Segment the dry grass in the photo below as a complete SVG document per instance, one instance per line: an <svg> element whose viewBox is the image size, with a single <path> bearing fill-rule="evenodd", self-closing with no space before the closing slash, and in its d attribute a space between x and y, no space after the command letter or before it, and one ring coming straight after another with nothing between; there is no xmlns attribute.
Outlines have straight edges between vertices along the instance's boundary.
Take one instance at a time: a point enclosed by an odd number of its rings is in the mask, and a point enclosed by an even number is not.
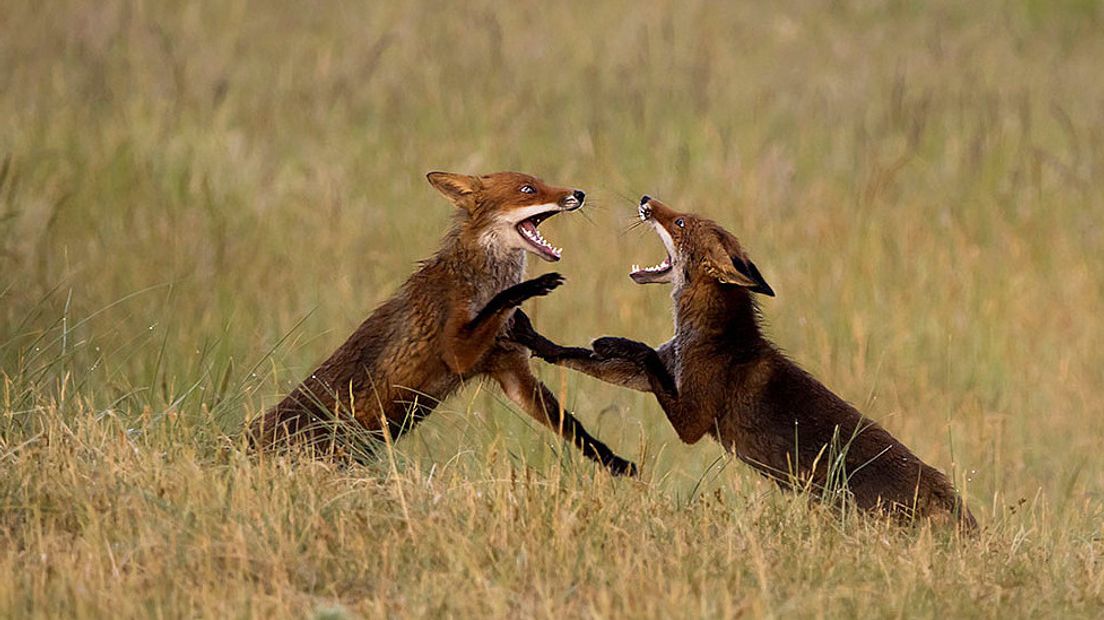
<svg viewBox="0 0 1104 620"><path fill-rule="evenodd" d="M6 1L0 15L0 551L0 616L213 617L437 615L550 617L841 616L1098 616L1104 613L1103 499L1104 287L1104 13L1097 2L831 3L727 6L706 2L514 4L480 3L266 4ZM780 296L764 304L772 334L794 357L964 486L985 530L976 542L829 513L775 491L710 443L682 447L651 399L545 366L539 370L599 436L644 465L641 482L611 479L477 385L451 400L376 467L351 468L250 457L234 438L243 418L260 412L321 359L434 248L450 210L421 178L437 167L472 172L519 168L589 191L588 216L556 218L545 229L565 248L566 287L531 307L539 329L566 343L613 332L659 343L670 334L669 299L660 287L636 287L623 275L628 264L660 258L654 238L622 231L643 191L717 218L740 236Z"/></svg>

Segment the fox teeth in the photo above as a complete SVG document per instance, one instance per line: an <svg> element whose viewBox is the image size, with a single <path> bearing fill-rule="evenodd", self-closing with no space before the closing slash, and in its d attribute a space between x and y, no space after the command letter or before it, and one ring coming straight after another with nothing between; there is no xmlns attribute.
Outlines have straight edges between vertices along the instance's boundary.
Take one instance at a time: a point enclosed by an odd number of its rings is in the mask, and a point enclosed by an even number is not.
<svg viewBox="0 0 1104 620"><path fill-rule="evenodd" d="M548 250L558 257L562 254L562 248L554 247L536 230L522 229L525 236L541 247Z"/></svg>
<svg viewBox="0 0 1104 620"><path fill-rule="evenodd" d="M642 268L637 264L632 264L632 272L656 272L663 271L671 267L667 260L665 260L659 264L653 266Z"/></svg>

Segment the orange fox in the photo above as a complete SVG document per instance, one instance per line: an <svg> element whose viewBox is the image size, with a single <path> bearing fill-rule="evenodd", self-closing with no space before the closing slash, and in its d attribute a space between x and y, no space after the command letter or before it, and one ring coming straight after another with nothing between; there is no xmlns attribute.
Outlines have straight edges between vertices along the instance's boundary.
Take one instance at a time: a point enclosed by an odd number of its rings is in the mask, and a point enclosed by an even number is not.
<svg viewBox="0 0 1104 620"><path fill-rule="evenodd" d="M530 175L508 172L479 176L434 172L427 174L428 182L457 207L455 221L436 254L423 262L397 293L375 310L340 348L282 401L252 424L249 435L253 445L266 448L291 438L327 452L343 449L352 431L364 431L377 438L397 438L431 412L467 379L492 377L508 397L534 418L554 429L615 474L635 474L635 465L615 455L607 446L590 435L570 413L562 409L549 389L536 379L529 368L529 350L504 338L516 308L529 298L547 294L564 282L555 272L522 282L527 251L549 262L558 261L562 252L544 239L537 227L550 216L582 208L586 194L580 190L551 186Z"/></svg>
<svg viewBox="0 0 1104 620"><path fill-rule="evenodd" d="M774 292L733 235L711 220L675 210L645 195L639 205L640 220L652 226L665 246L667 257L655 267L633 267L630 277L639 284L670 283L674 286L675 336L654 350L646 344L610 336L594 340L591 349L559 346L537 333L519 310L510 334L545 360L561 364L615 384L653 393L682 441L692 444L709 434L739 458L784 487L809 487L815 495L846 488L860 508L886 512L899 517L924 517L974 531L977 523L947 477L918 457L882 427L866 417L785 356L760 331L760 312L752 293L773 296Z"/></svg>

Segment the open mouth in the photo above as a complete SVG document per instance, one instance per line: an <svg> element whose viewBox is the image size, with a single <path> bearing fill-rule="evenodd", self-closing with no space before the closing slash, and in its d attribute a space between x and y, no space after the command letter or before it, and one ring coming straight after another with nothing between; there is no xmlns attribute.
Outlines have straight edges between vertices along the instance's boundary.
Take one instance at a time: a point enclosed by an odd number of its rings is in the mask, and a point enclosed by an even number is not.
<svg viewBox="0 0 1104 620"><path fill-rule="evenodd" d="M518 223L515 228L521 236L536 252L540 256L546 260L553 262L560 260L562 253L562 248L554 247L539 233L538 226L545 220L559 212L559 210L550 210L532 216Z"/></svg>
<svg viewBox="0 0 1104 620"><path fill-rule="evenodd" d="M669 248L666 255L662 262L653 266L643 268L636 264L633 265L629 275L638 284L669 282L672 269L672 260ZM669 236L660 224L652 219L652 209L650 197L644 195L638 209L638 214L641 221L651 223L664 242L664 246L670 247Z"/></svg>
<svg viewBox="0 0 1104 620"><path fill-rule="evenodd" d="M636 283L648 283L662 281L670 274L672 267L672 263L669 255L660 263L650 267L641 267L635 263L629 275Z"/></svg>

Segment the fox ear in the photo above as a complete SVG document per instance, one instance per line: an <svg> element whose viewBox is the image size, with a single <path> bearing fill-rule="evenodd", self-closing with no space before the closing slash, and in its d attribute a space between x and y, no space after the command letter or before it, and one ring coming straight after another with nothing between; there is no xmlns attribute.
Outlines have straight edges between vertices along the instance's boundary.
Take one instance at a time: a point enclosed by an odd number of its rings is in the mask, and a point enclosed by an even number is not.
<svg viewBox="0 0 1104 620"><path fill-rule="evenodd" d="M430 184L449 200L458 206L466 206L469 197L474 193L478 186L478 179L467 175L434 171L426 175Z"/></svg>
<svg viewBox="0 0 1104 620"><path fill-rule="evenodd" d="M765 280L754 263L749 259L742 259L733 257L732 262L736 270L749 281L753 284L741 284L751 291L771 297L775 296L775 293L771 287Z"/></svg>
<svg viewBox="0 0 1104 620"><path fill-rule="evenodd" d="M707 273L722 283L735 285L743 287L753 292L771 296L775 295L773 290L763 277L754 263L750 260L737 255L732 255L718 242L702 261L702 266Z"/></svg>

